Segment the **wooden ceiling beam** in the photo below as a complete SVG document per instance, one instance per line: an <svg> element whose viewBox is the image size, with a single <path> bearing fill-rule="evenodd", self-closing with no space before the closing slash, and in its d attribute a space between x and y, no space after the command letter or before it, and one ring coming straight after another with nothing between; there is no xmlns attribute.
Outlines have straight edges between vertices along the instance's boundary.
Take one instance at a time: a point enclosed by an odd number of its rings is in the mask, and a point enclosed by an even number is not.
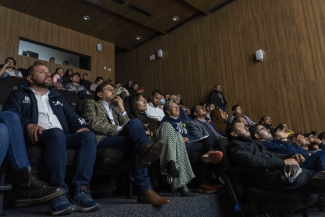
<svg viewBox="0 0 325 217"><path fill-rule="evenodd" d="M193 5L187 1L185 0L177 0L175 1L179 1L183 3L183 4L188 6L197 10L205 15L206 15L210 14L208 12L201 9Z"/></svg>

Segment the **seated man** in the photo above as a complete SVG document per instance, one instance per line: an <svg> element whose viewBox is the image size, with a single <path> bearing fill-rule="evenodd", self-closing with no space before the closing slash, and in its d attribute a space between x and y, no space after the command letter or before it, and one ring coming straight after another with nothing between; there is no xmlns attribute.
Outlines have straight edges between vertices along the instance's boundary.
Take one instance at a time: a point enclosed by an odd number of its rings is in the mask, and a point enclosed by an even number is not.
<svg viewBox="0 0 325 217"><path fill-rule="evenodd" d="M206 163L210 161L209 156L208 154L213 153L214 147L216 143L218 138L223 138L225 137L216 132L213 126L205 120L206 116L206 110L204 105L197 104L197 105L192 107L191 110L191 115L193 119L193 121L189 121L187 124L188 130L190 135L195 139L199 139L205 136L209 136L203 140L201 141L206 143L209 148L210 151L206 154L201 156L202 160ZM222 154L221 152L218 154Z"/></svg>
<svg viewBox="0 0 325 217"><path fill-rule="evenodd" d="M86 87L87 90L89 90L91 83L88 79L88 74L87 73L83 73L83 77L84 78L80 79L80 84L85 87Z"/></svg>
<svg viewBox="0 0 325 217"><path fill-rule="evenodd" d="M250 130L252 138L261 143L262 143L267 150L276 153L287 154L291 154L300 155L298 156L301 160L300 167L310 170L319 172L325 170L325 151L319 151L311 155L304 149L298 145L292 144L288 141L288 134L285 132L282 123L275 128L270 131L262 125L258 124L251 127ZM305 136L299 134L297 139L299 140Z"/></svg>
<svg viewBox="0 0 325 217"><path fill-rule="evenodd" d="M227 126L227 137L231 142L229 152L229 156L234 166L267 169L270 171L263 173L251 173L243 177L253 186L259 188L277 191L288 190L294 190L309 193L318 193L324 191L325 187L325 182L323 172L318 173L313 177L312 173L305 169L301 169L299 163L302 163L303 159L298 155L288 154L290 155L269 152L262 144L252 139L249 130L245 125L238 121L234 121ZM295 178L293 177L285 177L284 166L288 166L292 168L292 171L297 171ZM258 132L256 131L251 133L255 136ZM267 130L264 126L261 130Z"/></svg>
<svg viewBox="0 0 325 217"><path fill-rule="evenodd" d="M9 76L21 77L22 78L23 76L21 72L15 69L16 63L15 59L11 57L8 57L7 59L6 57L5 64L1 66L0 73L0 78L3 79L4 79Z"/></svg>
<svg viewBox="0 0 325 217"><path fill-rule="evenodd" d="M311 153L313 153L321 150L319 146L321 144L321 140L319 140L316 136L316 132L314 131L309 132L311 133L306 133L302 134L307 138L308 138L308 140L310 144L308 147L308 151Z"/></svg>
<svg viewBox="0 0 325 217"><path fill-rule="evenodd" d="M76 72L72 74L70 78L71 81L72 82L64 86L68 91L72 91L76 92L79 96L79 98L81 98L86 94L91 95L91 94L87 89L87 88L80 84L80 74L77 72Z"/></svg>
<svg viewBox="0 0 325 217"><path fill-rule="evenodd" d="M150 101L148 104L147 109L145 112L148 117L154 119L159 122L160 121L162 120L165 115L162 108L159 107L161 103L161 99L163 98L162 93L158 90L154 90L151 95L150 100Z"/></svg>
<svg viewBox="0 0 325 217"><path fill-rule="evenodd" d="M265 116L261 117L261 118L259 122L259 124L261 124L265 127L269 129L271 129L272 123L272 119L268 116Z"/></svg>
<svg viewBox="0 0 325 217"><path fill-rule="evenodd" d="M65 190L65 194L59 196L53 199L52 203L48 210L51 215L62 215L71 214L74 210L83 212L99 210L101 206L92 199L89 187L89 182L92 176L96 155L96 139L95 134L91 132L88 124L70 108L64 98L57 91L48 88L53 85L50 73L47 67L40 63L36 63L27 69L27 79L30 86L24 85L17 90L11 93L4 105L4 111L12 111L18 114L23 128L29 139L31 144L43 145L44 149L44 157L45 163L50 175L50 185L59 186ZM76 160L76 171L72 183L75 191L70 203L68 197L68 187L65 182L67 157L66 153L66 149L77 149Z"/></svg>
<svg viewBox="0 0 325 217"><path fill-rule="evenodd" d="M138 93L142 93L144 92L143 88L139 89L139 84L137 82L133 82L132 85L128 90L130 95Z"/></svg>
<svg viewBox="0 0 325 217"><path fill-rule="evenodd" d="M325 132L323 132L319 134L318 137L318 139L322 142L318 145L320 149L325 150Z"/></svg>
<svg viewBox="0 0 325 217"><path fill-rule="evenodd" d="M156 194L152 189L149 176L148 175L148 169L143 167L150 167L151 162L159 158L162 150L163 143L160 141L152 145L146 134L143 126L139 119L130 119L126 113L122 99L115 95L114 88L111 84L104 82L97 87L96 90L95 100L85 100L82 109L82 115L91 126L96 135L98 145L97 146L98 149L105 148L109 148L121 150L131 151L133 155L132 165L134 169L133 175L136 180L136 186L140 189L141 193L138 194L138 202L148 203L154 205L161 205L169 202L170 201ZM132 143L132 147L128 148L126 145Z"/></svg>
<svg viewBox="0 0 325 217"><path fill-rule="evenodd" d="M18 117L15 113L6 111L7 112L0 112L0 166L7 155L9 163L11 167L14 172L15 178L14 189L16 193L16 199L15 204L17 207L26 206L24 205L39 203L44 202L59 196L65 193L64 189L57 187L51 187L37 178L35 171L32 171L28 158L26 151L25 146L22 128L20 126L20 121Z"/></svg>
<svg viewBox="0 0 325 217"><path fill-rule="evenodd" d="M119 96L123 99L127 96L129 96L130 95L127 89L123 87L122 86L120 82L116 82L115 84L115 88L114 91L115 89L115 94Z"/></svg>
<svg viewBox="0 0 325 217"><path fill-rule="evenodd" d="M250 118L244 115L243 114L242 110L240 106L240 105L237 104L233 106L232 109L233 114L229 121L231 123L233 121L234 117L239 116L243 117L245 120L246 121L246 125L251 126L255 125L256 123L251 120Z"/></svg>
<svg viewBox="0 0 325 217"><path fill-rule="evenodd" d="M170 95L169 97L169 101L171 100L179 106L179 116L178 118L184 123L188 123L186 122L193 120L189 117L190 111L190 110L184 106L182 105L180 105L180 98L179 98L175 95Z"/></svg>

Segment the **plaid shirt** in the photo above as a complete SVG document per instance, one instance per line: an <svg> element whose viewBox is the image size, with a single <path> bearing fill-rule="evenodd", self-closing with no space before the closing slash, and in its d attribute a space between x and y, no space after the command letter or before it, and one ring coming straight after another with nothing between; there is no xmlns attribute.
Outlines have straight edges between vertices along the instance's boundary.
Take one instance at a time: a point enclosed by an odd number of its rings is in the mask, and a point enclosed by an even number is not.
<svg viewBox="0 0 325 217"><path fill-rule="evenodd" d="M85 119L87 123L89 123L96 135L97 143L98 143L107 136L112 135L117 135L117 130L118 126L120 126L124 127L124 126L129 120L129 119L128 115L121 116L121 111L118 107L114 106L112 107L114 120L115 121L115 125L113 125L105 108L101 101L97 101L91 100L88 99L83 102L82 107L81 116Z"/></svg>

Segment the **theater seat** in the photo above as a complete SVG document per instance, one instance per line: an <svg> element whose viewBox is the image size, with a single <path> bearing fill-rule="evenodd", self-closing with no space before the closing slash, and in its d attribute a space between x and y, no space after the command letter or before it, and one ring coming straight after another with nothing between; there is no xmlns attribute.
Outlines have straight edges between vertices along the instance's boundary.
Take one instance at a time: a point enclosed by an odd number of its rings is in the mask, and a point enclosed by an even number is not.
<svg viewBox="0 0 325 217"><path fill-rule="evenodd" d="M71 108L76 111L76 106L77 102L79 99L78 94L72 91L62 90L55 90L58 91L63 96Z"/></svg>
<svg viewBox="0 0 325 217"><path fill-rule="evenodd" d="M228 150L230 143L226 138L218 140L216 148L223 152L223 159L219 164L221 177L225 183L228 192L231 200L235 208L235 210L241 213L249 212L251 216L257 216L257 210L264 211L263 216L273 212L286 214L301 209L301 210L304 217L308 216L307 209L308 206L314 204L318 199L318 194L305 195L305 194L297 192L278 192L251 187L241 178L253 174L267 172L267 170L257 168L237 167L233 167L229 159Z"/></svg>

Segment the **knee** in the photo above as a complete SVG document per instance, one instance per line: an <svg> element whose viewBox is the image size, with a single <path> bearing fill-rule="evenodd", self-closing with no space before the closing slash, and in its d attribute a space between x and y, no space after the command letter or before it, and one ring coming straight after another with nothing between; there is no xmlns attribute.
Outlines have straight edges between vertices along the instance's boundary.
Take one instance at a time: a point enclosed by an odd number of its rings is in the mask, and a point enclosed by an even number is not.
<svg viewBox="0 0 325 217"><path fill-rule="evenodd" d="M44 135L44 139L42 139L42 143L47 146L53 144L57 146L60 146L65 147L66 145L66 138L65 134L61 129L57 128L51 128L53 129L48 129L43 131L42 134L46 134Z"/></svg>
<svg viewBox="0 0 325 217"><path fill-rule="evenodd" d="M5 124L1 123L0 124L0 136L1 140L9 140L9 132L8 128Z"/></svg>
<svg viewBox="0 0 325 217"><path fill-rule="evenodd" d="M132 118L134 119L130 119L128 123L130 126L142 126L142 124L140 120L136 118Z"/></svg>
<svg viewBox="0 0 325 217"><path fill-rule="evenodd" d="M94 133L90 131L83 131L78 133L79 137L83 142L83 143L91 145L95 145L95 146L97 145L96 138L96 137Z"/></svg>
<svg viewBox="0 0 325 217"><path fill-rule="evenodd" d="M14 122L16 122L13 124L16 124L17 121L20 125L20 121L18 115L16 113L9 111L4 111L0 113L0 119L5 119L11 122L11 123Z"/></svg>

